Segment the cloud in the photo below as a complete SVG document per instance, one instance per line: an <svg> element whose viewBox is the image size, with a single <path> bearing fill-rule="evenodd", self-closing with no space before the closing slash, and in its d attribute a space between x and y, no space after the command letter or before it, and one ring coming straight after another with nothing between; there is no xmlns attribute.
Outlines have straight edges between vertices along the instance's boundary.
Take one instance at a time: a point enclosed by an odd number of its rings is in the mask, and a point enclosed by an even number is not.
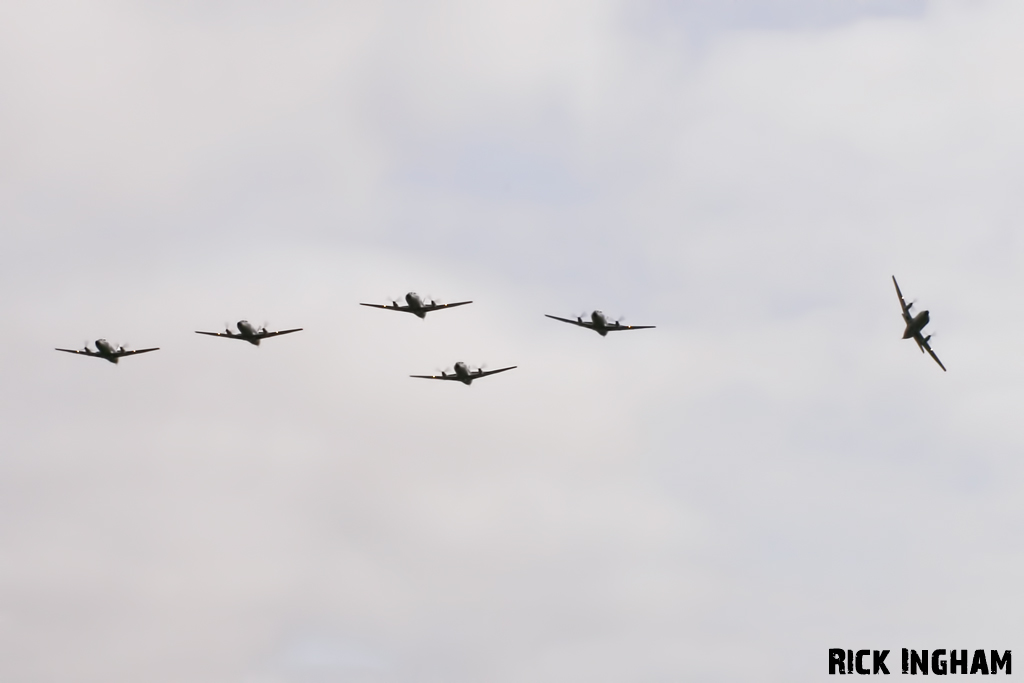
<svg viewBox="0 0 1024 683"><path fill-rule="evenodd" d="M908 12L824 13L801 4L736 3L729 17L701 4L562 3L190 4L168 7L7 7L0 28L2 251L4 338L0 473L0 669L8 679L200 681L803 680L819 674L824 648L955 641L1000 648L1017 632L1006 590L1021 560L1007 543L1020 526L1017 405L1018 176L1017 9L1012 3L901 5ZM890 274L931 313L947 375L903 341ZM409 292L476 303L425 320L356 306ZM193 334L242 318L305 331L255 347ZM112 366L51 351L101 337L162 350ZM659 329L602 337L542 318L596 309ZM460 361L520 367L469 387L408 379Z"/></svg>

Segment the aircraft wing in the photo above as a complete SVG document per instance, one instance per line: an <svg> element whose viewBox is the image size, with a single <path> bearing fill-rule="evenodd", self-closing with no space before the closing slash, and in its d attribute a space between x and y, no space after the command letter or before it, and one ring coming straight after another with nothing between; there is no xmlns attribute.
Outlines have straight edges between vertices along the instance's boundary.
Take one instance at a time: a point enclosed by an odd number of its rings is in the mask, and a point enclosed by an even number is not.
<svg viewBox="0 0 1024 683"><path fill-rule="evenodd" d="M114 352L111 356L118 358L126 356L135 355L155 351L160 349L156 346L155 348L151 348L135 350L119 350Z"/></svg>
<svg viewBox="0 0 1024 683"><path fill-rule="evenodd" d="M459 302L445 304L437 303L433 303L429 305L425 305L418 310L423 312L427 312L460 306L461 306L473 303L472 301L465 301Z"/></svg>
<svg viewBox="0 0 1024 683"><path fill-rule="evenodd" d="M630 330L649 329L654 329L656 326L635 326L615 324L611 324L603 327L602 329L608 331Z"/></svg>
<svg viewBox="0 0 1024 683"><path fill-rule="evenodd" d="M81 355L94 356L99 354L94 352L86 350L80 350L66 349L56 348L55 350Z"/></svg>
<svg viewBox="0 0 1024 683"><path fill-rule="evenodd" d="M594 329L595 325L591 322L584 321L580 320L575 320L563 318L547 314L545 316L556 320L590 329Z"/></svg>
<svg viewBox="0 0 1024 683"><path fill-rule="evenodd" d="M909 322L912 318L909 307L906 303L894 276L892 276L892 279L897 292L902 311L902 314L905 321Z"/></svg>
<svg viewBox="0 0 1024 683"><path fill-rule="evenodd" d="M407 306L388 305L365 303L360 303L360 305L369 307L373 307L388 310L403 311L407 311L411 309Z"/></svg>
<svg viewBox="0 0 1024 683"><path fill-rule="evenodd" d="M495 374L516 368L518 366L511 366L489 371L479 371L471 374L471 378L476 379Z"/></svg>
<svg viewBox="0 0 1024 683"><path fill-rule="evenodd" d="M295 328L293 329L270 332L265 332L257 337L261 339L287 334L299 331L302 331L303 328Z"/></svg>
<svg viewBox="0 0 1024 683"><path fill-rule="evenodd" d="M915 339L922 351L926 351L945 372L946 369L935 353L931 348L927 340L922 338L920 334L915 335Z"/></svg>
<svg viewBox="0 0 1024 683"><path fill-rule="evenodd" d="M240 335L230 333L226 332L221 333L219 332L214 332L196 331L197 334L219 337L236 339L237 338L241 338Z"/></svg>
<svg viewBox="0 0 1024 683"><path fill-rule="evenodd" d="M447 380L462 381L458 375L452 373L450 374L424 376L426 375L412 375L409 377L416 378L432 379L441 380Z"/></svg>

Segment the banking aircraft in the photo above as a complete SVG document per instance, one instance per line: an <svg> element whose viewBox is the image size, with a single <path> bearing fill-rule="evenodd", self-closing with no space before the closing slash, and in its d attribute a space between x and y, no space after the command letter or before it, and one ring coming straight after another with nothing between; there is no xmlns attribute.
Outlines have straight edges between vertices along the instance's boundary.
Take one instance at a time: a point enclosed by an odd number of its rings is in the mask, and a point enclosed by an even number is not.
<svg viewBox="0 0 1024 683"><path fill-rule="evenodd" d="M123 346L116 347L104 339L99 339L95 341L96 351L89 349L87 342L82 350L62 349L60 348L54 349L59 351L101 358L110 362L116 364L121 357L140 354L158 350L160 348L151 348L136 350L131 350L127 349Z"/></svg>
<svg viewBox="0 0 1024 683"><path fill-rule="evenodd" d="M441 375L433 375L427 376L413 375L410 377L417 378L459 381L467 385L467 386L477 379L516 368L518 366L511 366L489 371L485 371L481 368L472 371L465 363L460 361L454 364L454 373L449 373L442 371Z"/></svg>
<svg viewBox="0 0 1024 683"><path fill-rule="evenodd" d="M361 303L360 305L398 311L411 313L422 319L425 319L427 313L437 310L461 306L472 303L472 301L465 301L447 304L443 304L439 302L431 300L424 301L419 295L414 292L408 292L405 297L406 305L402 306L396 301L392 301L391 305Z"/></svg>
<svg viewBox="0 0 1024 683"><path fill-rule="evenodd" d="M902 339L914 338L923 354L925 350L945 372L947 370L931 348L928 342L932 335L922 336L922 330L929 322L929 311L925 310L914 316L910 315L913 303L907 304L893 275L893 280L898 296L902 310L902 315L906 325Z"/></svg>
<svg viewBox="0 0 1024 683"><path fill-rule="evenodd" d="M603 337L610 331L632 330L645 329L652 329L656 326L641 326L623 325L617 321L609 321L603 312L596 310L590 314L590 321L584 321L582 317L577 317L576 320L568 319L546 314L547 317L560 321L593 330Z"/></svg>
<svg viewBox="0 0 1024 683"><path fill-rule="evenodd" d="M242 340L254 345L259 346L261 340L276 336L302 331L302 328L298 328L279 331L268 331L265 326L257 328L245 320L240 320L237 324L238 333L232 333L227 327L223 333L212 332L196 331L196 333L206 335L218 337Z"/></svg>

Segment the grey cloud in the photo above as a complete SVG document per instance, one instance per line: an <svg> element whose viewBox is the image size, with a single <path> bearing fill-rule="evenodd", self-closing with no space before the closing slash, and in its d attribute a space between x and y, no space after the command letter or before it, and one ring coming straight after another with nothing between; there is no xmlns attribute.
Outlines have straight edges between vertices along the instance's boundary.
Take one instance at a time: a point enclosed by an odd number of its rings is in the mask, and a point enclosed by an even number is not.
<svg viewBox="0 0 1024 683"><path fill-rule="evenodd" d="M668 33L650 33L619 5L569 2L534 4L189 5L182 8L69 7L57 18L30 7L7 7L3 26L2 258L3 388L0 392L0 672L15 680L155 681L812 680L833 643L976 642L998 648L1018 633L1009 596L1021 560L1008 542L1019 529L1018 338L1017 123L1018 8L1007 2L971 8L934 4L928 13L825 21L803 5L777 5L797 20L743 20L745 31L715 30L699 56ZM900 335L891 275L932 311L945 376ZM477 302L421 321L355 305L409 291ZM590 307L659 328L605 339L542 318ZM256 348L193 334L241 318L307 329ZM51 351L101 336L163 350L113 366ZM407 379L461 360L520 368L469 388ZM652 6L667 25L692 11Z"/></svg>

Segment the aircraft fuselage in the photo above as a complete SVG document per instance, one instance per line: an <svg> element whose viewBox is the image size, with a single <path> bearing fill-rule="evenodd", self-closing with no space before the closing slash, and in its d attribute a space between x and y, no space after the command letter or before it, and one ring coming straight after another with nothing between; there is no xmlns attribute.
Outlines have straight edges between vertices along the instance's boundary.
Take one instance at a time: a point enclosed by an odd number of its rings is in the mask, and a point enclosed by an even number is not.
<svg viewBox="0 0 1024 683"><path fill-rule="evenodd" d="M113 355L118 349L116 348L105 339L98 339L95 343L97 351L97 355L99 355L110 362L117 364L118 362L118 357Z"/></svg>
<svg viewBox="0 0 1024 683"><path fill-rule="evenodd" d="M929 311L925 310L919 313L908 321L902 339L908 339L920 334L923 329L929 322Z"/></svg>
<svg viewBox="0 0 1024 683"><path fill-rule="evenodd" d="M467 385L470 385L473 379L472 374L467 365L463 362L459 361L454 365L454 370L460 381Z"/></svg>
<svg viewBox="0 0 1024 683"><path fill-rule="evenodd" d="M422 310L424 305L421 297L416 292L410 292L406 294L405 299L411 312L424 320L427 312Z"/></svg>
<svg viewBox="0 0 1024 683"><path fill-rule="evenodd" d="M609 326L608 321L605 315L602 311L596 310L591 313L591 321L594 325L593 329L602 336L606 336L608 331L607 329Z"/></svg>
<svg viewBox="0 0 1024 683"><path fill-rule="evenodd" d="M260 339L258 335L259 331L246 320L240 320L237 324L240 338L241 337L246 341L259 347Z"/></svg>

